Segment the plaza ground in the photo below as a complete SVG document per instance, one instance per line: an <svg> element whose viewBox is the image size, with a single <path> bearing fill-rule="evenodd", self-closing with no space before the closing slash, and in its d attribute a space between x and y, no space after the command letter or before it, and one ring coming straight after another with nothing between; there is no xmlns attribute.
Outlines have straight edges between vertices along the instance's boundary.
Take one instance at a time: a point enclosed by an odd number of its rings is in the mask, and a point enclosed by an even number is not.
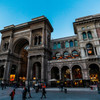
<svg viewBox="0 0 100 100"><path fill-rule="evenodd" d="M92 90L89 88L68 88L68 93L61 92L59 88L47 88L47 94L46 92L47 98L45 99L44 97L42 100L100 100L100 94L98 94L97 90ZM3 90L2 91L0 87L0 100L10 100L10 96L9 95L12 90L13 90L13 88L7 87L7 88ZM35 92L31 87L31 91L32 97L30 100L41 100L40 98L41 96L41 92L35 93ZM22 88L17 88L16 90L16 94L14 100L22 100ZM28 98L27 100L29 100Z"/></svg>

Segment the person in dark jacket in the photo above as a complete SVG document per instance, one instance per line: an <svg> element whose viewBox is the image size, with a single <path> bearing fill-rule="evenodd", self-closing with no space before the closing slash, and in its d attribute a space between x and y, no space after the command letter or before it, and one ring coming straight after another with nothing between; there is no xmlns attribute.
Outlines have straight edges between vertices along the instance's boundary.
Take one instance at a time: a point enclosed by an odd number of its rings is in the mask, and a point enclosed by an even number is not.
<svg viewBox="0 0 100 100"><path fill-rule="evenodd" d="M15 89L11 92L10 97L11 95L11 100L14 100L15 90Z"/></svg>
<svg viewBox="0 0 100 100"><path fill-rule="evenodd" d="M28 86L28 90L29 98L32 98L30 91L30 86Z"/></svg>
<svg viewBox="0 0 100 100"><path fill-rule="evenodd" d="M43 97L43 95L45 99L46 97L46 93L45 88L42 88L42 93L41 100Z"/></svg>
<svg viewBox="0 0 100 100"><path fill-rule="evenodd" d="M27 88L25 86L24 89L22 93L22 100L24 100L28 97L26 97L27 92Z"/></svg>

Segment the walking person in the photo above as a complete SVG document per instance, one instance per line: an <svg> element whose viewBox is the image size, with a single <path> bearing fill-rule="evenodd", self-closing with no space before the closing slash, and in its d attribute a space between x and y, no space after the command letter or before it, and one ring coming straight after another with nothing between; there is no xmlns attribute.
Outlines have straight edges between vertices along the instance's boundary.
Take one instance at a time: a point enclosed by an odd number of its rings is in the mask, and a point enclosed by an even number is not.
<svg viewBox="0 0 100 100"><path fill-rule="evenodd" d="M26 98L25 86L22 93L22 100L25 100Z"/></svg>
<svg viewBox="0 0 100 100"><path fill-rule="evenodd" d="M29 97L27 98L32 98L30 91L30 86L28 86L28 91Z"/></svg>
<svg viewBox="0 0 100 100"><path fill-rule="evenodd" d="M15 90L15 89L10 93L11 99L12 100L14 100Z"/></svg>
<svg viewBox="0 0 100 100"><path fill-rule="evenodd" d="M45 88L42 88L42 93L41 100L43 97L43 95L45 99L46 97L46 92Z"/></svg>

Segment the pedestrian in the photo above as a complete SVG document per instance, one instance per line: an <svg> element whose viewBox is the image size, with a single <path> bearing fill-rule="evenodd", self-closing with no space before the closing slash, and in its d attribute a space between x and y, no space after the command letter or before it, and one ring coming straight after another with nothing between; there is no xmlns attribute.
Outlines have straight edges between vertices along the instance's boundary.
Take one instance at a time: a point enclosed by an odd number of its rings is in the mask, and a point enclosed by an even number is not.
<svg viewBox="0 0 100 100"><path fill-rule="evenodd" d="M45 88L42 88L42 93L41 100L43 97L43 95L45 99L46 97L46 92Z"/></svg>
<svg viewBox="0 0 100 100"><path fill-rule="evenodd" d="M25 86L22 93L22 100L25 100L26 98L26 93Z"/></svg>
<svg viewBox="0 0 100 100"><path fill-rule="evenodd" d="M13 90L10 94L11 98L11 100L14 100L15 90L14 88Z"/></svg>
<svg viewBox="0 0 100 100"><path fill-rule="evenodd" d="M63 91L63 83L61 83L61 91Z"/></svg>
<svg viewBox="0 0 100 100"><path fill-rule="evenodd" d="M27 98L32 98L30 91L30 86L28 86L28 91L29 97Z"/></svg>

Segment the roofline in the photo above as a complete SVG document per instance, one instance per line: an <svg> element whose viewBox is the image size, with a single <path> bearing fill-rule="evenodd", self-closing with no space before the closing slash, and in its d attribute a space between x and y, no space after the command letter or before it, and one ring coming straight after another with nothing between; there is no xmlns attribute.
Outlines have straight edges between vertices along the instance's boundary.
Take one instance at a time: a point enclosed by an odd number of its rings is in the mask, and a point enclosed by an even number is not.
<svg viewBox="0 0 100 100"><path fill-rule="evenodd" d="M64 37L60 38L50 40L52 41L57 41L66 39L71 38L76 38L78 36L75 35L73 36Z"/></svg>
<svg viewBox="0 0 100 100"><path fill-rule="evenodd" d="M32 24L35 23L43 21L47 21L47 22L49 25L51 29L51 32L53 32L53 28L51 24L47 18L48 17L42 16L34 18L33 17L32 21L31 21L24 23L16 25L10 25L3 28L5 29L0 30L0 32L5 32L11 30L21 29L22 28L27 27Z"/></svg>

